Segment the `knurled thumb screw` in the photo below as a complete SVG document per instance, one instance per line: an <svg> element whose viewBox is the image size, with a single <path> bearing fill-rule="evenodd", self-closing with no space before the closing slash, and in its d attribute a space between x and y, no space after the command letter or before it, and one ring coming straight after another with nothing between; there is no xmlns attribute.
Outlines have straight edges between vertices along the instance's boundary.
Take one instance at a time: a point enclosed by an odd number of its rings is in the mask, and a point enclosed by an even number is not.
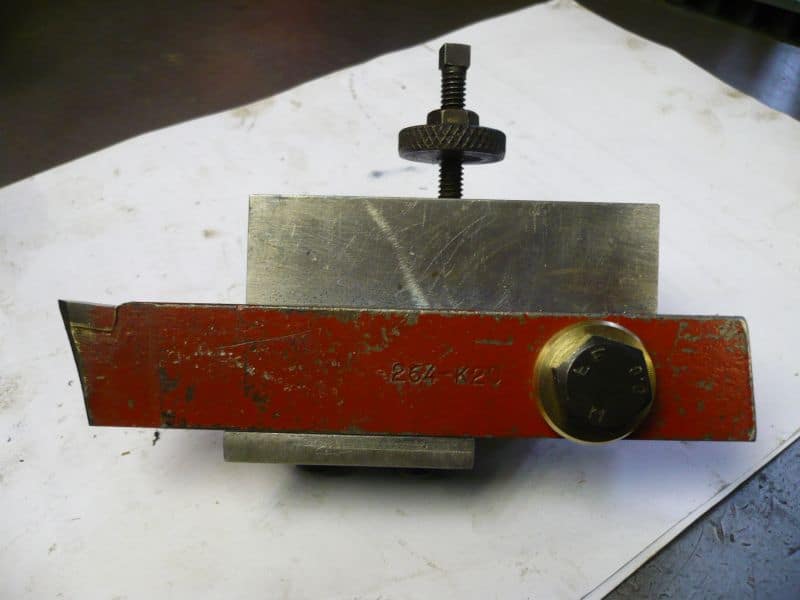
<svg viewBox="0 0 800 600"><path fill-rule="evenodd" d="M448 44L441 46L439 53L439 66L441 73L441 98L440 109L429 112L426 125L411 126L400 131L398 145L400 156L416 162L438 163L440 168L439 198L460 198L462 194L463 163L477 164L495 162L503 159L505 154L505 134L501 131L480 126L478 114L464 108L465 102L466 72L470 65L470 46L462 44Z"/></svg>

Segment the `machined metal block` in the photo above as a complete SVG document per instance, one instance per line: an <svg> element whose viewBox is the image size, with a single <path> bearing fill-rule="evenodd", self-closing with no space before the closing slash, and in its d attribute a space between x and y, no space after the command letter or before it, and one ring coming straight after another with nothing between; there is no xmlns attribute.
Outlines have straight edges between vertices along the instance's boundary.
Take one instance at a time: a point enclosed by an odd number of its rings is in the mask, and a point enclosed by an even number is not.
<svg viewBox="0 0 800 600"><path fill-rule="evenodd" d="M619 204L447 199L253 196L250 201L248 244L247 302L251 304L483 310L518 312L656 312L658 276L658 205L649 204Z"/></svg>

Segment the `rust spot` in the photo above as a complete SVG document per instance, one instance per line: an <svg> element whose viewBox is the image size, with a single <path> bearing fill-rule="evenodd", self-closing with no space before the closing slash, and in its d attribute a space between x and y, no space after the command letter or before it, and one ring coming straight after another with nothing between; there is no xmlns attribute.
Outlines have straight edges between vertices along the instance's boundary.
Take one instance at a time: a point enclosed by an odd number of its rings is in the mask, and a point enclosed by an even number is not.
<svg viewBox="0 0 800 600"><path fill-rule="evenodd" d="M191 385L186 388L185 395L185 402L189 403L192 402L194 395L194 386Z"/></svg>
<svg viewBox="0 0 800 600"><path fill-rule="evenodd" d="M696 387L707 391L711 391L713 390L715 385L713 381L712 381L701 380L696 383Z"/></svg>

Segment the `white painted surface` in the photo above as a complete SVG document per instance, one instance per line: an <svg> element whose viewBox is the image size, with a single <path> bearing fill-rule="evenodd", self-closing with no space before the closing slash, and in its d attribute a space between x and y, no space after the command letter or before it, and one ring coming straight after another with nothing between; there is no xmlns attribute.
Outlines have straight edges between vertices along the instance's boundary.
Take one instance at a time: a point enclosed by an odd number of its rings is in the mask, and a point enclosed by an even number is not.
<svg viewBox="0 0 800 600"><path fill-rule="evenodd" d="M437 100L436 41L327 76L262 102L144 135L0 190L0 598L280 597L337 598L569 598L606 590L799 432L799 359L789 345L800 336L796 307L800 299L799 124L734 91L674 53L624 32L569 2L556 2L481 23L446 37L475 46L467 100L487 124L508 132L508 159L499 165L466 170L469 196L592 201L649 201L662 205L660 312L742 314L750 320L758 416L757 444L619 443L603 447L579 447L563 441L519 441L485 452L477 473L428 478L384 471L321 476L284 466L222 463L221 433L165 431L156 446L150 430L89 429L56 298L118 303L132 299L231 302L244 301L247 196L251 193L390 195L434 195L435 170L406 164L396 156L395 137L399 127L417 122Z"/></svg>

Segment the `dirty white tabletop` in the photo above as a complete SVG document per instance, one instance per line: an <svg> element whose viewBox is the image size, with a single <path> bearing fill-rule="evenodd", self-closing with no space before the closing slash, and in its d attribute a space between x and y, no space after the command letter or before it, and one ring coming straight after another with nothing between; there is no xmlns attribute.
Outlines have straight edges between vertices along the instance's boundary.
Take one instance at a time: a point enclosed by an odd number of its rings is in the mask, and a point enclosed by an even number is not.
<svg viewBox="0 0 800 600"><path fill-rule="evenodd" d="M465 172L469 197L655 203L661 205L660 313L744 315L750 321L759 437L756 443L623 443L587 448L559 440L519 441L486 449L474 473L422 476L386 471L348 471L328 476L283 465L224 464L219 432L163 431L157 443L152 430L88 428L79 385L56 302L60 298L110 303L138 300L244 302L246 218L248 194L435 195L435 170L402 162L396 154L396 133L437 100L436 40L335 73L260 102L144 135L0 189L0 598L282 597L303 598L538 598L600 596L797 435L800 424L800 362L790 344L800 336L796 308L800 300L800 169L800 125L718 81L673 52L640 39L567 1L538 6L468 27L445 38L474 45L467 100L487 124L508 132L508 157L503 163Z"/></svg>

